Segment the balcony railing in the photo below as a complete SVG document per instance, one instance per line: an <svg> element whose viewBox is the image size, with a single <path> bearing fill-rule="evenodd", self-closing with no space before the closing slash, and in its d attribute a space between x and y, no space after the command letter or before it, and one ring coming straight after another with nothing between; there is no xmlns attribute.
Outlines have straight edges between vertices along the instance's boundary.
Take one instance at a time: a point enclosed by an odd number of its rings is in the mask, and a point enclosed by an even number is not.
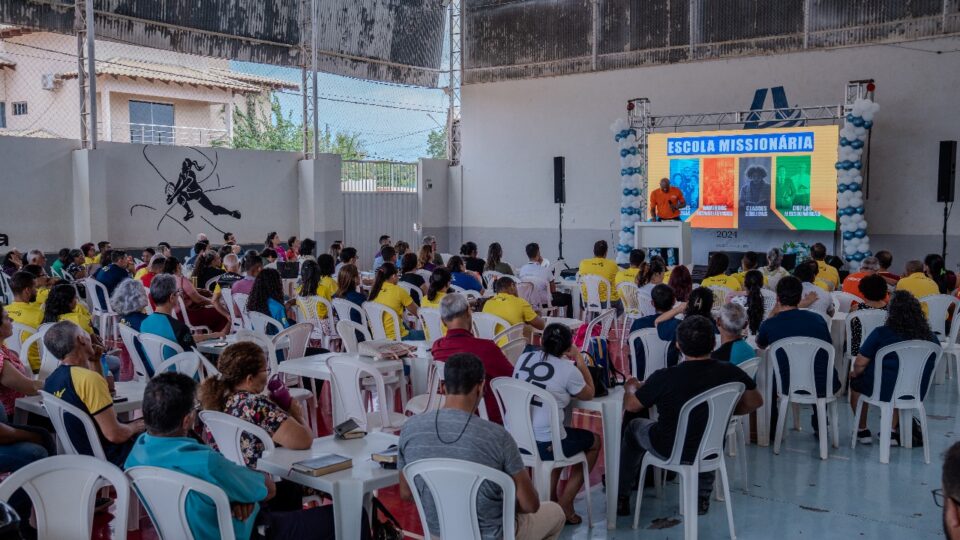
<svg viewBox="0 0 960 540"><path fill-rule="evenodd" d="M138 144L172 145L183 146L229 146L230 138L227 130L184 126L175 126L155 124L129 123L113 123L111 129L111 140L115 142L128 142ZM101 123L100 130L102 139L103 127Z"/></svg>

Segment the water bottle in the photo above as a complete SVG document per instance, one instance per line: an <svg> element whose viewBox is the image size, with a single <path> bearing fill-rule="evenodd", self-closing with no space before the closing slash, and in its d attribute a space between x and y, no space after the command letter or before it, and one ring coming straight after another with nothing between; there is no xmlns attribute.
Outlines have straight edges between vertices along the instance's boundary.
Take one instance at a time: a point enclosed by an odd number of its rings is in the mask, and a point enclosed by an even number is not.
<svg viewBox="0 0 960 540"><path fill-rule="evenodd" d="M107 363L107 354L102 354L100 360L102 373L107 382L110 393L113 395L115 394L115 381Z"/></svg>
<svg viewBox="0 0 960 540"><path fill-rule="evenodd" d="M292 398L280 374L276 374L268 381L267 388L271 399L284 410L289 410L292 403Z"/></svg>

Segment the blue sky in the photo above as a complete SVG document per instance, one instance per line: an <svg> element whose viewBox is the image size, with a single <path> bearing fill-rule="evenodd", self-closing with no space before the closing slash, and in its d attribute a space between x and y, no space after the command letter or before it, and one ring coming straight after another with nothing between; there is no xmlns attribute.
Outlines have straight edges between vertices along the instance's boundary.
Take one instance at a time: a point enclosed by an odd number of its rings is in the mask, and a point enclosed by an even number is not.
<svg viewBox="0 0 960 540"><path fill-rule="evenodd" d="M320 73L317 78L320 91L319 118L321 130L326 123L333 132L349 132L359 134L371 159L384 159L400 161L414 161L426 155L427 135L431 129L441 130L446 121L447 98L442 90L406 86L356 79L332 74ZM230 68L238 71L292 81L299 85L301 81L301 70L267 65L233 61ZM290 113L296 122L301 122L302 94L289 91L276 93L285 114Z"/></svg>

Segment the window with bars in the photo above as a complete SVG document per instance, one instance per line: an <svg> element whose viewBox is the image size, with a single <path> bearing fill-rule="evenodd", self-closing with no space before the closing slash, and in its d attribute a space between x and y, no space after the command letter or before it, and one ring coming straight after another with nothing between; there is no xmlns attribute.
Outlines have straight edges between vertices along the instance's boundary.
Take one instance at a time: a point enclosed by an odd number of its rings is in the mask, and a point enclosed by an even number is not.
<svg viewBox="0 0 960 540"><path fill-rule="evenodd" d="M28 106L27 102L14 102L12 105L12 114L15 116L19 116L28 114Z"/></svg>

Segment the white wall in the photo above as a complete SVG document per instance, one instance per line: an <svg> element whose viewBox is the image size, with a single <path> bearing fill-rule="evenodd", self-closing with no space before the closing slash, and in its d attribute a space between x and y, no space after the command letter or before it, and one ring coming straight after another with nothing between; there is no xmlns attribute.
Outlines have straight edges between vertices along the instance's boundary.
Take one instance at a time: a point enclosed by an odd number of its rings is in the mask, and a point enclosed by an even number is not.
<svg viewBox="0 0 960 540"><path fill-rule="evenodd" d="M938 140L959 138L960 113L954 105L960 81L960 55L913 51L900 46L874 46L702 62L467 86L463 88L463 214L451 212L452 228L463 226L465 238L481 242L502 241L509 260L521 259L520 249L526 241L540 241L548 255L556 256L557 209L552 197L552 156L566 155L567 195L564 256L573 262L586 255L593 239L614 237L619 228L619 159L609 126L613 120L626 115L625 105L629 98L649 97L653 115L749 110L756 89L784 85L790 105L821 105L841 103L846 81L873 78L877 85L876 100L882 105L872 132L870 183L867 215L874 248L893 247L906 258L939 250L943 207L935 204ZM694 238L694 262L703 262L707 250L719 247L764 249L787 238L741 231L739 240L717 240L711 231L698 231ZM960 49L960 38L910 42L909 47L935 51ZM830 240L830 235L797 232L791 239ZM950 237L954 262L960 250L960 236ZM951 235L957 235L960 218L951 217Z"/></svg>

